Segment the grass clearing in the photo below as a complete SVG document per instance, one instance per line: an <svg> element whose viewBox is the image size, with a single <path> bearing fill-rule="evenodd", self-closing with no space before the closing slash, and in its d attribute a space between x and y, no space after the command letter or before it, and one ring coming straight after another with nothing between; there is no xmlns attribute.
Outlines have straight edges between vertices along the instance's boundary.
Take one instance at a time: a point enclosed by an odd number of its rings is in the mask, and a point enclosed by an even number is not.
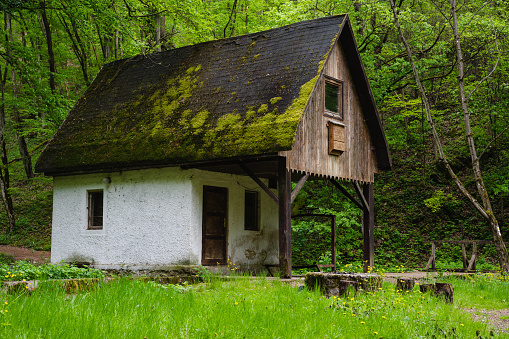
<svg viewBox="0 0 509 339"><path fill-rule="evenodd" d="M479 308L483 308L492 310L505 309L509 308L509 276L505 275L500 275L496 276L490 273L485 274L478 274L473 277L465 277L461 279L453 276L448 276L439 278L439 282L448 282L453 284L455 290L454 301L458 307Z"/></svg>
<svg viewBox="0 0 509 339"><path fill-rule="evenodd" d="M383 289L374 293L365 293L347 298L325 298L316 291L300 290L279 281L262 278L236 277L226 281L212 277L208 283L194 286L161 285L136 281L126 278L115 279L92 291L67 294L54 284L48 284L38 289L31 294L25 293L4 296L0 303L0 337L11 338L98 338L102 337L127 338L299 338L471 338L490 336L490 330L485 324L473 322L470 315L464 313L458 308L464 306L472 295L469 289L482 290L482 286L466 281L454 281L456 305L447 304L415 289L411 292L397 293L393 284L384 283ZM489 292L484 300L491 300L490 305L499 305L501 297ZM506 283L496 287L496 291L509 295L509 288ZM506 334L494 334L499 338L508 338Z"/></svg>

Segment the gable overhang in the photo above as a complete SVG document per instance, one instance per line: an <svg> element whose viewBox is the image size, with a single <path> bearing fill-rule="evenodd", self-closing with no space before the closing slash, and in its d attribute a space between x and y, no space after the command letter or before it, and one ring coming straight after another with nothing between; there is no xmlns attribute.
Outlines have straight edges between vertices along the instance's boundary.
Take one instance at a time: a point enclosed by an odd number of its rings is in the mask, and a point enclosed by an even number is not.
<svg viewBox="0 0 509 339"><path fill-rule="evenodd" d="M345 52L348 66L353 76L353 82L357 93L364 117L366 123L371 136L377 159L378 170L390 170L392 165L388 145L378 112L377 108L361 58L350 22L348 15L346 15L340 28L336 42L341 42Z"/></svg>

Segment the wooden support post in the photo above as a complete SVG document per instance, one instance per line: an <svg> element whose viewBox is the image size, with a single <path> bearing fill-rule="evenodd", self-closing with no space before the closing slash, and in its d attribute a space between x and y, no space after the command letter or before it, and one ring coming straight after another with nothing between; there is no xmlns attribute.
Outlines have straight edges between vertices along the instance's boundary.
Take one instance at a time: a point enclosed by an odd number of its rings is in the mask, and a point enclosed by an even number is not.
<svg viewBox="0 0 509 339"><path fill-rule="evenodd" d="M431 255L429 259L425 268L425 270L428 270L432 264L433 265L433 270L434 268L435 249L435 245L434 242L431 242L432 247L431 248Z"/></svg>
<svg viewBox="0 0 509 339"><path fill-rule="evenodd" d="M475 242L473 242L473 245L472 256L468 265L467 271L468 270L474 270L476 269L477 251L477 243Z"/></svg>
<svg viewBox="0 0 509 339"><path fill-rule="evenodd" d="M278 204L278 199L276 195L255 175L247 166L244 162L240 161L238 161L239 166L243 169L245 173L253 179L259 186L261 188L267 193L272 200Z"/></svg>
<svg viewBox="0 0 509 339"><path fill-rule="evenodd" d="M363 223L364 245L363 257L364 265L364 272L368 272L368 266L372 268L374 267L374 202L373 187L373 183L364 183L363 186L363 196L367 205L368 209L363 209Z"/></svg>
<svg viewBox="0 0 509 339"><path fill-rule="evenodd" d="M303 187L305 183L309 177L309 173L306 173L305 175L301 177L297 184L291 193L291 203L293 204L298 194Z"/></svg>
<svg viewBox="0 0 509 339"><path fill-rule="evenodd" d="M464 243L461 244L462 252L462 259L463 269L467 269L468 265L467 261L466 248Z"/></svg>
<svg viewBox="0 0 509 339"><path fill-rule="evenodd" d="M434 242L432 242L432 270L436 270L435 264L436 260L436 255L435 250L436 252L436 246Z"/></svg>
<svg viewBox="0 0 509 339"><path fill-rule="evenodd" d="M279 195L278 199L279 211L279 259L281 274L283 278L292 278L291 249L291 179L289 170L286 167L286 157L279 157L278 162L278 191Z"/></svg>
<svg viewBox="0 0 509 339"><path fill-rule="evenodd" d="M340 185L337 181L333 179L329 179L330 182L337 188L352 202L358 207L362 209L363 207L363 205L359 202L351 195L348 192L345 188Z"/></svg>
<svg viewBox="0 0 509 339"><path fill-rule="evenodd" d="M362 207L361 208L365 209L369 209L369 202L367 201L367 197L365 196L358 183L356 182L354 183L353 184L354 190L355 190L361 202Z"/></svg>
<svg viewBox="0 0 509 339"><path fill-rule="evenodd" d="M333 272L335 273L337 270L336 254L337 250L336 245L336 217L334 214L331 218L331 222L332 242L332 258Z"/></svg>

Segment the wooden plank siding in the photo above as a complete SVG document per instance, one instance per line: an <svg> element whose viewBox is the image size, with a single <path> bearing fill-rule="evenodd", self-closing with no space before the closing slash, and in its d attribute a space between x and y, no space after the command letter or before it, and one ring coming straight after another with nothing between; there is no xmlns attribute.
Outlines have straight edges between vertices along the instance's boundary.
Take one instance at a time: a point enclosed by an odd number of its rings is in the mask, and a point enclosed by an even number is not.
<svg viewBox="0 0 509 339"><path fill-rule="evenodd" d="M345 56L345 52L338 41L331 52L328 60L325 65L321 76L298 128L296 137L292 150L278 153L288 158L287 167L294 172L307 172L315 176L350 180L365 183L374 183L374 175L377 171L376 157L370 135L352 79L352 75L349 69ZM343 121L329 116L324 116L324 75L343 81ZM345 125L345 151L340 155L329 155L328 124L331 121Z"/></svg>

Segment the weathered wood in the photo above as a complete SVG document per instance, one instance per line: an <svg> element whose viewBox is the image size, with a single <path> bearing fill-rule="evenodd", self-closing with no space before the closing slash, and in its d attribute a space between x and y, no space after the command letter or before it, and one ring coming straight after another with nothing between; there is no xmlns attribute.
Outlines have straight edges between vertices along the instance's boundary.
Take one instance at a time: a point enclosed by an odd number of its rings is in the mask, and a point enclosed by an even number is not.
<svg viewBox="0 0 509 339"><path fill-rule="evenodd" d="M311 272L306 274L305 279L305 284L307 288L312 290L319 289L325 295L330 295L339 288L340 281L356 282L359 289L359 287L366 291L375 291L381 288L382 284L382 279L379 275L373 274L357 273L357 274L335 273L327 273Z"/></svg>
<svg viewBox="0 0 509 339"><path fill-rule="evenodd" d="M431 241L426 241L426 243L434 243L439 244L443 243L458 244L475 244L473 243L482 244L494 244L494 242L493 241L479 240L435 240Z"/></svg>
<svg viewBox="0 0 509 339"><path fill-rule="evenodd" d="M408 291L413 289L415 285L415 283L414 279L408 278L398 278L397 281L396 287L396 291Z"/></svg>
<svg viewBox="0 0 509 339"><path fill-rule="evenodd" d="M227 227L228 205L228 188L211 186L203 186L203 202L202 225L202 265L214 265L219 264L224 266L227 262Z"/></svg>
<svg viewBox="0 0 509 339"><path fill-rule="evenodd" d="M435 269L434 262L436 247L435 243L441 244L445 243L460 244L462 251L462 261L463 269L468 270L476 270L476 263L478 255L477 252L477 244L495 244L491 241L477 240L465 240L461 241L447 240L438 240L434 241L427 241L432 243L432 254L425 268L425 270L429 269L430 265L433 264L433 269ZM472 255L469 262L467 258L466 248L466 244L472 244L473 249L472 250Z"/></svg>
<svg viewBox="0 0 509 339"><path fill-rule="evenodd" d="M432 245L432 269L435 270L436 270L436 265L435 267L436 261L436 246L433 242Z"/></svg>
<svg viewBox="0 0 509 339"><path fill-rule="evenodd" d="M355 296L356 295L359 289L359 283L354 281L342 280L337 281L337 286L331 288L326 291L325 295L328 297L334 296L337 297L346 297L350 295L352 292Z"/></svg>
<svg viewBox="0 0 509 339"><path fill-rule="evenodd" d="M377 162L375 153L372 149L373 144L358 95L355 88L353 75L348 65L345 52L340 42L334 45L323 70L323 74L343 82L342 90L343 94L343 119L336 118L326 114L324 110L324 101L325 81L323 77L319 77L314 93L309 102L298 129L294 145L291 151L279 152L280 155L288 156L288 168L293 171L308 172L312 175L333 178L340 178L362 182L374 182L374 174L377 170ZM344 146L334 142L334 147L338 148L338 155L329 155L329 129L330 124L344 124ZM340 135L334 133L330 136L334 139ZM340 148L344 148L344 152L339 152Z"/></svg>
<svg viewBox="0 0 509 339"><path fill-rule="evenodd" d="M238 164L245 172L250 177L259 185L259 187L263 189L276 204L278 204L279 203L278 198L254 173L248 168L244 162L238 160Z"/></svg>
<svg viewBox="0 0 509 339"><path fill-rule="evenodd" d="M327 122L328 132L328 153L334 155L341 155L345 150L345 126L336 123L331 121Z"/></svg>
<svg viewBox="0 0 509 339"><path fill-rule="evenodd" d="M281 272L283 278L291 278L292 274L291 253L291 207L290 203L291 199L291 182L290 173L286 166L286 158L280 156L278 163L278 186L279 196L278 200L279 214L279 260Z"/></svg>
<svg viewBox="0 0 509 339"><path fill-rule="evenodd" d="M425 268L425 270L428 270L430 267L431 264L432 269L435 270L435 243L433 242L431 242L431 255L429 259Z"/></svg>
<svg viewBox="0 0 509 339"><path fill-rule="evenodd" d="M368 210L369 208L369 204L366 198L363 193L363 191L359 185L358 182L354 182L353 185L354 189L356 192L359 198L362 205L362 207L364 210Z"/></svg>
<svg viewBox="0 0 509 339"><path fill-rule="evenodd" d="M448 283L435 283L434 295L441 298L445 299L446 302L453 303L453 297L454 289L452 284Z"/></svg>
<svg viewBox="0 0 509 339"><path fill-rule="evenodd" d="M298 195L298 194L303 187L305 183L309 177L309 173L306 173L305 175L300 178L297 184L291 193L291 201L292 205L293 203Z"/></svg>
<svg viewBox="0 0 509 339"><path fill-rule="evenodd" d="M364 262L364 272L368 272L373 269L374 265L374 204L373 183L367 183L363 185L363 195L365 198L368 208L364 210L363 215L363 224L364 246L363 256Z"/></svg>
<svg viewBox="0 0 509 339"><path fill-rule="evenodd" d="M335 180L333 179L329 179L330 182L337 188L352 202L358 207L362 209L363 209L363 205L359 202L342 186Z"/></svg>
<svg viewBox="0 0 509 339"><path fill-rule="evenodd" d="M467 269L467 263L466 248L465 244L462 243L461 245L462 251L462 261L463 269Z"/></svg>
<svg viewBox="0 0 509 339"><path fill-rule="evenodd" d="M336 216L334 215L332 216L331 225L331 232L332 240L331 238L332 254L332 258L333 272L337 272L337 261L336 254L337 250L336 239L337 238L336 231Z"/></svg>
<svg viewBox="0 0 509 339"><path fill-rule="evenodd" d="M476 269L477 251L477 243L473 243L472 257L471 258L469 262L467 270L474 270Z"/></svg>
<svg viewBox="0 0 509 339"><path fill-rule="evenodd" d="M419 288L421 293L429 293L433 295L434 295L435 287L435 285L433 284L422 284L418 286L420 287Z"/></svg>

